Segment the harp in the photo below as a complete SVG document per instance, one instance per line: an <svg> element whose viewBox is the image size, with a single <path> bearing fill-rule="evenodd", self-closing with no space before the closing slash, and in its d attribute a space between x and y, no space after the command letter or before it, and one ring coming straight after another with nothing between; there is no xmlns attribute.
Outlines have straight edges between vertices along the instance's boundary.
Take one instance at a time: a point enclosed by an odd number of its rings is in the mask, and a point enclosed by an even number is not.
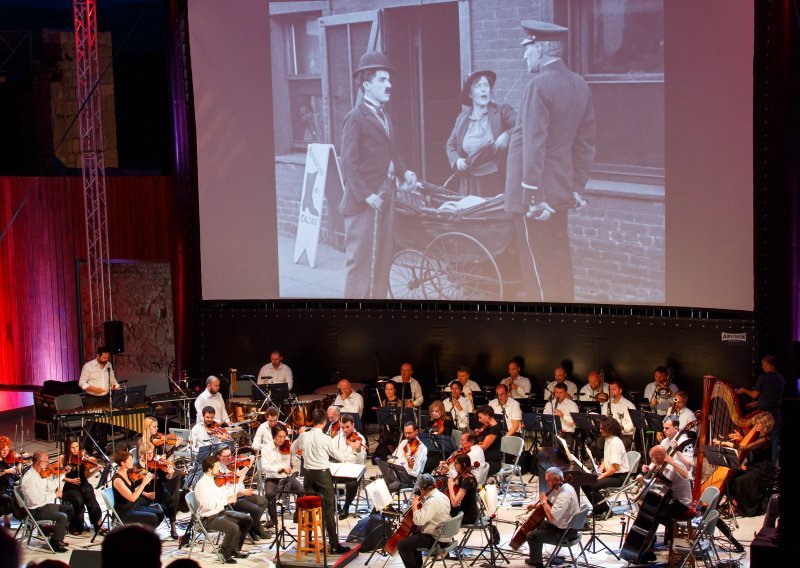
<svg viewBox="0 0 800 568"><path fill-rule="evenodd" d="M696 502L706 487L715 486L722 492L729 473L729 468L712 466L705 459L703 448L705 444L711 444L716 439L727 439L727 435L737 428L742 431L744 437L752 428L757 411L745 415L742 411L734 388L730 384L707 374L704 378L702 420L697 445L693 498Z"/></svg>

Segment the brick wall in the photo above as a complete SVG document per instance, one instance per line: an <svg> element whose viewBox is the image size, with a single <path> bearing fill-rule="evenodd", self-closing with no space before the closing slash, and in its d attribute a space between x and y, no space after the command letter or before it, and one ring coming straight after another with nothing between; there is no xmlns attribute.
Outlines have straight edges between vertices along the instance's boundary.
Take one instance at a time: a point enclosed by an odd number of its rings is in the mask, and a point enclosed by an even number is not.
<svg viewBox="0 0 800 568"><path fill-rule="evenodd" d="M53 149L62 140L78 109L74 33L49 30L43 30L42 35L45 57L50 67L50 98L53 139ZM118 167L118 154L116 138L116 129L113 68L108 66L112 58L111 32L99 32L98 37L98 50L99 68L106 71L100 85L102 114L103 118L103 138L105 167ZM77 120L57 150L55 155L66 167L81 168L79 130Z"/></svg>

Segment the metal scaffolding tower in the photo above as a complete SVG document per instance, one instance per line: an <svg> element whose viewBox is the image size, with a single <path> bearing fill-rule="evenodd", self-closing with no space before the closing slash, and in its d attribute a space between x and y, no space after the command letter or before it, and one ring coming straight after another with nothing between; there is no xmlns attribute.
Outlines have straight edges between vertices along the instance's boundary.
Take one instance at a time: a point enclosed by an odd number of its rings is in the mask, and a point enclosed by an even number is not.
<svg viewBox="0 0 800 568"><path fill-rule="evenodd" d="M103 322L113 319L113 314L111 298L106 186L105 182L103 137L98 44L96 0L73 0L74 10L77 82L77 94L84 202L86 218L87 266L90 306L90 321L92 337L96 339L102 336Z"/></svg>

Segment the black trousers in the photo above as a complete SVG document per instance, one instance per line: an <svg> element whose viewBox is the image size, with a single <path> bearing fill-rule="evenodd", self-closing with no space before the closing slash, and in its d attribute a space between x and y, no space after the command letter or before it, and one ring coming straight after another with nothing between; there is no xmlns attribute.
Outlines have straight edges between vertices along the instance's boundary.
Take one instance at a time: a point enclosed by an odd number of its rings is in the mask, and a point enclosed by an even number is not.
<svg viewBox="0 0 800 568"><path fill-rule="evenodd" d="M224 511L213 516L207 517L202 520L204 526L208 529L222 532L223 536L223 541L221 545L222 554L228 557L240 550L244 542L245 537L251 529L253 520L250 515L235 511Z"/></svg>
<svg viewBox="0 0 800 568"><path fill-rule="evenodd" d="M69 530L82 532L85 528L84 523L84 506L89 515L91 526L94 528L98 526L102 516L102 512L96 498L93 487L88 483L84 481L80 486L64 483L63 494L63 501L71 505L74 510L69 522Z"/></svg>
<svg viewBox="0 0 800 568"><path fill-rule="evenodd" d="M268 500L260 495L254 494L249 496L243 496L239 497L232 507L234 511L240 512L249 515L252 520L251 532L260 535L261 533L261 518L268 506Z"/></svg>
<svg viewBox="0 0 800 568"><path fill-rule="evenodd" d="M304 490L303 485L296 477L289 476L284 478L274 478L266 479L265 486L265 496L268 502L267 509L271 520L277 522L278 515L277 513L276 494L281 491L301 492Z"/></svg>
<svg viewBox="0 0 800 568"><path fill-rule="evenodd" d="M402 540L398 545L398 552L402 560L404 567L409 568L420 568L423 564L421 552L416 549L421 548L429 549L433 545L435 540L433 536L425 533L416 533Z"/></svg>
<svg viewBox="0 0 800 568"><path fill-rule="evenodd" d="M335 518L336 506L335 494L333 484L333 479L329 469L323 470L305 470L304 487L305 491L318 493L322 496L323 508L323 515L329 543L334 547L338 545L338 537Z"/></svg>
<svg viewBox="0 0 800 568"><path fill-rule="evenodd" d="M594 485L585 485L581 487L590 500L593 506L593 516L607 512L609 507L606 502L600 503L604 498L600 490L610 488L621 487L627 473L618 473L606 477L597 481Z"/></svg>
<svg viewBox="0 0 800 568"><path fill-rule="evenodd" d="M175 521L179 503L181 487L184 481L184 473L176 471L174 475L171 479L159 476L157 483L157 502L161 505L166 517L171 523Z"/></svg>
<svg viewBox="0 0 800 568"><path fill-rule="evenodd" d="M346 276L344 298L385 299L389 288L389 274L394 243L392 235L394 220L394 206L392 194L383 196L384 202L380 212L367 205L356 214L344 216L345 240Z"/></svg>
<svg viewBox="0 0 800 568"><path fill-rule="evenodd" d="M531 561L539 564L543 564L542 555L542 549L544 544L554 545L559 543L563 530L545 520L538 529L527 533L526 539L528 544ZM576 529L570 529L567 536L571 539L578 535Z"/></svg>
<svg viewBox="0 0 800 568"><path fill-rule="evenodd" d="M72 506L66 503L56 504L51 503L30 511L35 521L46 520L54 521L54 529L52 539L59 542L63 542L66 534L69 520L73 514L73 510Z"/></svg>
<svg viewBox="0 0 800 568"><path fill-rule="evenodd" d="M677 518L682 518L688 511L690 509L679 501L671 501L667 506L663 507L656 517L656 522L665 526L665 531L664 540L665 544L670 542L673 537L673 520Z"/></svg>
<svg viewBox="0 0 800 568"><path fill-rule="evenodd" d="M345 500L343 506L342 511L347 512L350 506L354 500L359 486L359 479L347 478L341 478L335 477L333 479L336 484L345 484Z"/></svg>

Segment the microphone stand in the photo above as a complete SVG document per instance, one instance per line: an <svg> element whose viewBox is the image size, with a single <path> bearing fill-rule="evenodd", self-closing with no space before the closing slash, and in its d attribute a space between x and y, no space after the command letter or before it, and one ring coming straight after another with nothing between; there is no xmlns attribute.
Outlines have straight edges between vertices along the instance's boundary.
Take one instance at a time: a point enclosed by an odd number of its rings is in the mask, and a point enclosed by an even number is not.
<svg viewBox="0 0 800 568"><path fill-rule="evenodd" d="M178 382L174 380L168 371L167 376L168 380L176 389L181 396L183 400L182 401L184 417L185 420L184 425L187 429L191 430L192 426L190 422L189 396L188 395Z"/></svg>
<svg viewBox="0 0 800 568"><path fill-rule="evenodd" d="M109 418L111 434L111 444L112 456L116 450L115 447L115 432L113 416L113 392L111 388L111 369L107 363L105 368L107 376L107 383L109 402ZM101 455L103 452L101 448Z"/></svg>
<svg viewBox="0 0 800 568"><path fill-rule="evenodd" d="M277 407L272 401L271 396L271 392L269 388L267 388L266 392L260 388L260 387L254 379L250 379L251 383L264 398L262 404L259 409L259 413L263 412L268 402L270 408L274 406ZM273 377L264 377L267 379L271 379Z"/></svg>

